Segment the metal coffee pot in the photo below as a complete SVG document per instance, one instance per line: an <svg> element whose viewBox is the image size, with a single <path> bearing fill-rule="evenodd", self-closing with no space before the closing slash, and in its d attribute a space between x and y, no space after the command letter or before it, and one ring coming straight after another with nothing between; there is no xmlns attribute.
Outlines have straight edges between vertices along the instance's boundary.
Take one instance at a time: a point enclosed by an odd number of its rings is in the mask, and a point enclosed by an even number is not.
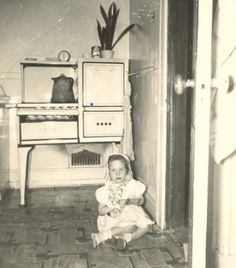
<svg viewBox="0 0 236 268"><path fill-rule="evenodd" d="M51 79L54 81L53 86L52 92L51 103L74 103L75 101L74 93L73 90L73 86L74 82L73 78L65 76L66 75L62 74L59 76Z"/></svg>

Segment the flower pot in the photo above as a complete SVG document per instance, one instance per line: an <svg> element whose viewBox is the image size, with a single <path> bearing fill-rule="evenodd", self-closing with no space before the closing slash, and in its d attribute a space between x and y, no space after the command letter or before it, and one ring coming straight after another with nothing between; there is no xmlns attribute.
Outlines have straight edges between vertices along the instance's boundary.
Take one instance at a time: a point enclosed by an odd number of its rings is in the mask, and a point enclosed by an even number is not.
<svg viewBox="0 0 236 268"><path fill-rule="evenodd" d="M114 51L112 50L102 50L101 52L102 58L113 58L114 56Z"/></svg>

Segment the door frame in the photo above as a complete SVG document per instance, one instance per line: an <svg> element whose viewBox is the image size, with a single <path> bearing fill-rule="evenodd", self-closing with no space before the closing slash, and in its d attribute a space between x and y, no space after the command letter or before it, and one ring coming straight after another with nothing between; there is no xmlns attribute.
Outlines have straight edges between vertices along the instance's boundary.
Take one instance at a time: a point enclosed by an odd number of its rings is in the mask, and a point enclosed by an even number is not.
<svg viewBox="0 0 236 268"><path fill-rule="evenodd" d="M156 206L156 213L157 217L156 219L157 223L162 229L166 228L166 157L167 135L167 112L168 108L167 103L167 54L168 18L168 1L162 0L160 2L160 14L159 23L160 21L159 30L159 59L158 63L159 75L159 81L158 88L161 89L159 93L158 100L158 106L157 106L159 110L158 114L157 127L158 131L157 154L157 176L156 191L157 195Z"/></svg>

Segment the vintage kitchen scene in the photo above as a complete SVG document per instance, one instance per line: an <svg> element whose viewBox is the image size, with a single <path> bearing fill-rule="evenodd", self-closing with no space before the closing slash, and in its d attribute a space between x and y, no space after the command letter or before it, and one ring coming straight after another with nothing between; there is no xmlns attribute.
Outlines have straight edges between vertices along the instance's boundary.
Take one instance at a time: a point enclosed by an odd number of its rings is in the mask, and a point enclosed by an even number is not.
<svg viewBox="0 0 236 268"><path fill-rule="evenodd" d="M234 143L223 157L218 137L213 132L213 121L217 123L216 106L221 107L217 91L223 81L225 92L234 92L230 65L234 50L223 46L219 40L222 35L230 40L222 29L226 20L227 10L233 10L231 0L227 0L223 10L221 1L155 0L86 0L1 0L0 5L0 31L1 35L0 74L0 268L91 267L139 267L148 268L183 267L204 268L225 267L234 267L234 241L224 237L231 232L220 218L226 206L225 199L230 188L226 181L219 179L230 173ZM101 231L101 200L97 191L104 186L111 190L112 175L110 156L122 157L127 180L122 182L122 192L126 197L125 206L132 206L127 200L139 199L135 205L143 214L127 213L127 217L145 215L145 225L133 224L137 230L143 229L137 236L130 229L121 234L113 229ZM124 189L131 180L142 188L130 187L130 191L138 197L129 198ZM227 68L222 79L217 72L222 57ZM210 80L214 72L214 87L209 88L205 76ZM234 218L229 212L225 217L233 225ZM203 46L196 46L196 40L202 40ZM232 124L225 127L233 134ZM109 211L102 216L112 218ZM200 154L196 148L206 148ZM217 157L214 153L214 148L219 149ZM211 62L210 49L215 58ZM209 98L212 91L214 96L210 103ZM200 57L201 51L205 51L205 57ZM224 190L221 196L219 184ZM207 94L203 94L204 89L208 89ZM209 144L209 134L213 140ZM195 95L194 91L204 95ZM200 21L205 21L204 28ZM108 197L114 198L114 193Z"/></svg>

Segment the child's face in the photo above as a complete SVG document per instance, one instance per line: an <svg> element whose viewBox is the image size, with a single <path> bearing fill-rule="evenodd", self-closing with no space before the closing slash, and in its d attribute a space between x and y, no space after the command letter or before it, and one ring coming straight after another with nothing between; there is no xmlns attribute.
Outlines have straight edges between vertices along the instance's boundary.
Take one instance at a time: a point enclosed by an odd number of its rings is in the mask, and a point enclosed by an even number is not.
<svg viewBox="0 0 236 268"><path fill-rule="evenodd" d="M114 160L109 163L109 174L112 181L116 183L120 183L124 181L126 177L127 173L127 171L125 165L122 161L118 160Z"/></svg>

